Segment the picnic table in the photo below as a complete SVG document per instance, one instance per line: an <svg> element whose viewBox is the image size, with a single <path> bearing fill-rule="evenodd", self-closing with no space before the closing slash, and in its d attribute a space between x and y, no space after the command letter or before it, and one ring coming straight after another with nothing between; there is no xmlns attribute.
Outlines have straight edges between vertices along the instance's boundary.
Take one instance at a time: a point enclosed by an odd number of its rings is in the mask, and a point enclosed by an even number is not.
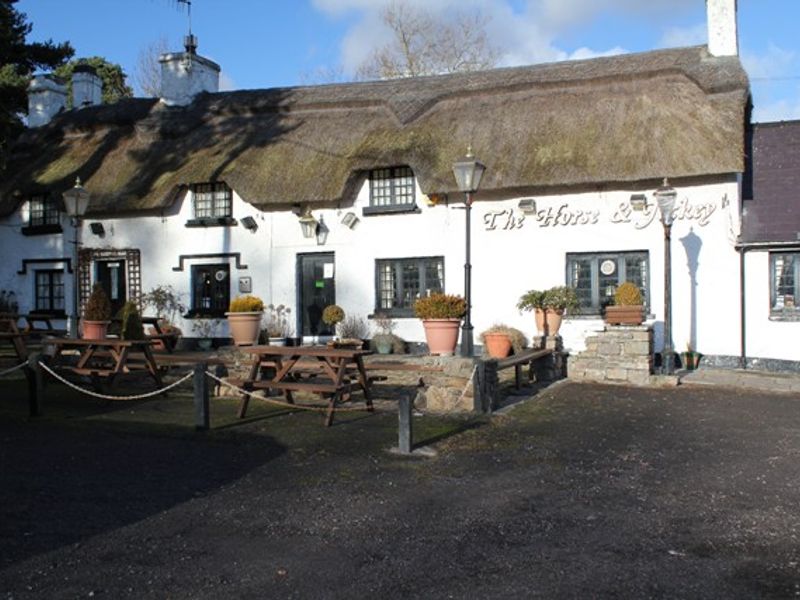
<svg viewBox="0 0 800 600"><path fill-rule="evenodd" d="M143 325L152 327L156 333L144 333L150 341L156 341L156 347L163 347L167 352L172 353L176 345L178 337L176 333L165 332L161 326L161 318L150 316L141 316L140 319ZM110 332L119 332L122 326L122 318L115 317L111 319L111 325Z"/></svg>
<svg viewBox="0 0 800 600"><path fill-rule="evenodd" d="M99 382L104 379L110 387L114 386L119 375L128 374L136 371L145 372L153 379L159 388L163 387L158 365L152 351L153 342L149 340L123 340L115 338L97 339L54 338L45 340L45 344L54 347L53 364L76 374L90 376L94 385L99 388ZM80 354L76 365L66 364L64 352L68 350L77 350Z"/></svg>
<svg viewBox="0 0 800 600"><path fill-rule="evenodd" d="M20 330L17 324L19 317L15 314L0 314L0 341L7 342L13 346L17 357L22 362L27 361L28 357L28 351L24 339L26 334Z"/></svg>
<svg viewBox="0 0 800 600"><path fill-rule="evenodd" d="M285 346L259 345L240 348L240 351L254 355L248 379L230 381L248 391L257 389L280 390L288 403L294 404L293 392L307 392L316 393L328 398L328 406L325 426L331 426L337 404L349 400L355 387L363 392L367 411L373 411L369 380L364 367L363 358L369 351L346 348L336 348L325 346ZM245 416L251 394L245 394L240 405L239 418ZM273 367L276 373L272 378L259 379L263 367Z"/></svg>
<svg viewBox="0 0 800 600"><path fill-rule="evenodd" d="M52 320L57 317L48 314L38 313L28 313L20 316L26 322L23 331L29 334L60 336L66 335L67 331L64 329L56 329L53 325Z"/></svg>

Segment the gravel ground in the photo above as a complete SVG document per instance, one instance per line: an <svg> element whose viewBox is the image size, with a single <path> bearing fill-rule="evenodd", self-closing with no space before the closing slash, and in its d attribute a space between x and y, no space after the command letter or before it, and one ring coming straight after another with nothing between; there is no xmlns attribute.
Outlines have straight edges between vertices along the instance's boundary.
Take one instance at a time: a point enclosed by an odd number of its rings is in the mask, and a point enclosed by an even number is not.
<svg viewBox="0 0 800 600"><path fill-rule="evenodd" d="M320 415L253 406L248 421L236 423L234 400L215 400L213 431L198 434L191 430L191 400L176 393L164 400L106 406L52 392L43 419L25 420L21 386L5 386L0 413L0 598L585 598L628 597L711 598L800 597L800 401L791 397L717 389L652 390L564 383L527 398L502 415L472 419L416 418L415 440L437 450L435 458L401 458L386 451L396 440L396 414L343 413L333 428L322 428Z"/></svg>

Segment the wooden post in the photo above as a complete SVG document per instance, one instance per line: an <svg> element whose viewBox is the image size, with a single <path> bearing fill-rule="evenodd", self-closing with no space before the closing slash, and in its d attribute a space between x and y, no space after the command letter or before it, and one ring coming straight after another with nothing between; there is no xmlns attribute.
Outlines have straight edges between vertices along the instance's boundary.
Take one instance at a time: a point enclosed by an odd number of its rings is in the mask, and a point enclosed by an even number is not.
<svg viewBox="0 0 800 600"><path fill-rule="evenodd" d="M410 454L412 449L412 402L410 397L404 395L399 400L399 426L398 433L399 437L398 444L398 449L401 454Z"/></svg>
<svg viewBox="0 0 800 600"><path fill-rule="evenodd" d="M41 409L44 390L42 370L39 365L39 361L44 359L44 355L37 353L31 353L28 358L27 365L24 370L28 381L29 397L29 417L36 417L41 415Z"/></svg>
<svg viewBox="0 0 800 600"><path fill-rule="evenodd" d="M195 424L195 430L208 430L210 427L209 402L209 385L206 373L208 366L206 363L197 363L194 368L194 380L193 378L194 390Z"/></svg>

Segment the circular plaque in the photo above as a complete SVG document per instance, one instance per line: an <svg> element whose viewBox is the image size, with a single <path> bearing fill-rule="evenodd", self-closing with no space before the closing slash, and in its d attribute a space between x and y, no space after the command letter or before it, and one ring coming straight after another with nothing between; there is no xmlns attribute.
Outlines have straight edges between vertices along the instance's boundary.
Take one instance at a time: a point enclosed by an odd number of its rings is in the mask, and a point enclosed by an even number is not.
<svg viewBox="0 0 800 600"><path fill-rule="evenodd" d="M608 259L603 261L600 265L600 270L603 275L611 275L615 272L616 268L616 261Z"/></svg>
<svg viewBox="0 0 800 600"><path fill-rule="evenodd" d="M220 282L224 280L227 276L227 272L223 270L217 270L215 274L215 279Z"/></svg>

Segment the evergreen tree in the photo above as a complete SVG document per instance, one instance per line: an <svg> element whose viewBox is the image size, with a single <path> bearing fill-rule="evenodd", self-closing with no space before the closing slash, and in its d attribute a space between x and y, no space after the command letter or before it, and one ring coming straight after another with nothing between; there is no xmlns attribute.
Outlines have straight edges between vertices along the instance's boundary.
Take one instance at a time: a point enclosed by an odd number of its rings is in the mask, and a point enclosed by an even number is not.
<svg viewBox="0 0 800 600"><path fill-rule="evenodd" d="M96 56L72 60L56 69L53 73L67 81L68 94L67 108L72 108L72 73L77 65L88 65L94 68L102 81L102 102L106 104L113 103L122 98L130 97L134 94L126 81L126 75L119 64L109 62L103 57Z"/></svg>

